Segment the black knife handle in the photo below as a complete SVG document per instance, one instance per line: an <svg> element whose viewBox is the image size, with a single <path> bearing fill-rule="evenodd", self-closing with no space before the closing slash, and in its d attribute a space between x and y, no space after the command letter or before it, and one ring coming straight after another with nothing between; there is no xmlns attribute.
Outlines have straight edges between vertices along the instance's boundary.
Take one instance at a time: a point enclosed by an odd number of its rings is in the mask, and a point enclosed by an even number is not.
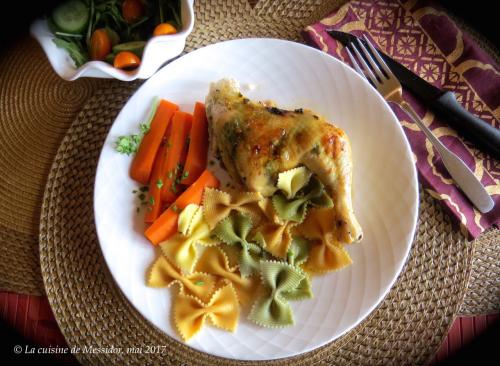
<svg viewBox="0 0 500 366"><path fill-rule="evenodd" d="M495 158L500 160L500 130L494 127L467 111L462 106L456 99L455 94L449 91L430 103L435 111L443 116L447 123L454 128L466 138L476 145L476 147L491 155Z"/></svg>

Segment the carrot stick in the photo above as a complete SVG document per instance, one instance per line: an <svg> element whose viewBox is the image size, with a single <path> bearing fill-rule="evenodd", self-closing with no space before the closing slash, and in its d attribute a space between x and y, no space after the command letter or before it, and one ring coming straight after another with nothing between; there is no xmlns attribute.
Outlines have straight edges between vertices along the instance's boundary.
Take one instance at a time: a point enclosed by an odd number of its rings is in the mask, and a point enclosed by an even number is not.
<svg viewBox="0 0 500 366"><path fill-rule="evenodd" d="M149 195L148 210L145 216L145 223L152 223L159 215L162 202L161 201L161 190L163 183L161 176L161 172L166 156L166 151L167 149L165 137L158 150L154 163L152 171L151 176L149 187Z"/></svg>
<svg viewBox="0 0 500 366"><path fill-rule="evenodd" d="M196 102L193 117L193 123L190 134L190 140L189 149L182 178L181 183L185 185L190 185L195 181L207 166L208 140L208 125L204 103Z"/></svg>
<svg viewBox="0 0 500 366"><path fill-rule="evenodd" d="M177 230L177 223L179 214L170 208L169 208L161 214L145 232L146 237L153 245L157 245L162 242L166 240L175 234Z"/></svg>
<svg viewBox="0 0 500 366"><path fill-rule="evenodd" d="M195 182L184 192L179 196L173 204L156 219L150 227L145 230L145 235L155 246L166 240L177 232L177 222L180 210L184 209L189 204L200 204L202 199L203 192L206 187L219 188L219 181L209 170L205 170Z"/></svg>
<svg viewBox="0 0 500 366"><path fill-rule="evenodd" d="M186 143L183 150L182 151L180 159L179 166L182 167L182 171L179 171L176 182L176 195L178 196L183 192L185 191L186 187L186 186L182 184L182 178L189 175L185 173L185 165L188 153L189 145L190 145L189 140L191 139L187 136ZM188 129L190 132L192 128L193 118L190 114L190 118L186 121L189 125Z"/></svg>
<svg viewBox="0 0 500 366"><path fill-rule="evenodd" d="M130 176L135 180L143 184L148 184L155 158L162 139L169 124L174 112L178 110L178 106L165 100L161 100L160 103L151 123L149 130L144 136L136 154L132 162L130 170Z"/></svg>
<svg viewBox="0 0 500 366"><path fill-rule="evenodd" d="M163 163L160 169L160 179L161 177L163 183L165 183L165 178L164 178L167 174L166 166L167 156L169 152L171 146L170 142L171 138L172 130L173 123L170 123L166 130L164 139L166 148L164 152L164 158Z"/></svg>
<svg viewBox="0 0 500 366"><path fill-rule="evenodd" d="M179 166L182 154L182 152L185 148L186 141L192 121L192 116L186 112L176 111L172 118L172 130L170 138L168 141L168 151L165 163L165 175L163 176L164 184L161 191L161 199L165 202L174 202L178 195L177 178L183 168Z"/></svg>
<svg viewBox="0 0 500 366"><path fill-rule="evenodd" d="M187 119L186 122L189 126L187 127L189 132L188 131L188 135L186 138L186 142L183 149L182 150L179 163L183 168L183 173L185 170L185 165L188 153L188 151L190 144L190 139L189 135L191 130L192 132L193 120L194 119L193 115L189 115L190 118ZM179 175L179 181L182 180L180 179L182 175Z"/></svg>

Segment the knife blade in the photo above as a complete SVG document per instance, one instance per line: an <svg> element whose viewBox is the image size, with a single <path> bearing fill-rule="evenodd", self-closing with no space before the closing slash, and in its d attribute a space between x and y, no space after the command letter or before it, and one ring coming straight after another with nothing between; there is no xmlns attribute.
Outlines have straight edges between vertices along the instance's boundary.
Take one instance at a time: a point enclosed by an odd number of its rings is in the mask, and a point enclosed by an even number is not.
<svg viewBox="0 0 500 366"><path fill-rule="evenodd" d="M419 99L439 116L443 118L452 127L464 137L470 141L477 147L497 159L500 159L500 130L494 127L466 110L462 106L457 100L453 92L442 90L429 83L419 76L386 54L379 50L381 56L404 87L410 91ZM349 33L333 30L327 30L327 33L333 38L339 41L346 46L358 40L366 44L363 40Z"/></svg>

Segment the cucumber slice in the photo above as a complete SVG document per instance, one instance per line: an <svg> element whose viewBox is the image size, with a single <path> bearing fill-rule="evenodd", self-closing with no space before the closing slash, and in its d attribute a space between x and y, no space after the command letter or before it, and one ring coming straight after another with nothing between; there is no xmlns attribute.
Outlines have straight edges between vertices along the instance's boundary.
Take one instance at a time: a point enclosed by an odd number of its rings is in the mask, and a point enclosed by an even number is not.
<svg viewBox="0 0 500 366"><path fill-rule="evenodd" d="M133 53L140 57L142 57L142 55L146 42L142 41L133 41L131 42L124 43L116 45L112 48L113 52L117 54L118 53L124 51L128 51Z"/></svg>
<svg viewBox="0 0 500 366"><path fill-rule="evenodd" d="M85 30L89 19L89 10L83 2L76 0L70 0L55 8L52 13L52 19L54 23L61 31L69 33L80 34Z"/></svg>

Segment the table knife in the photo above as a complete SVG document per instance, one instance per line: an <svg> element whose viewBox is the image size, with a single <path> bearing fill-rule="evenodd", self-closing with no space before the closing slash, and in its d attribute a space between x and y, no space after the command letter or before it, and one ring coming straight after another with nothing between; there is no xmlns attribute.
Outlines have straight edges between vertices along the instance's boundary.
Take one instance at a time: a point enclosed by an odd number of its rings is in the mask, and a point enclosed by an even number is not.
<svg viewBox="0 0 500 366"><path fill-rule="evenodd" d="M432 110L446 121L464 137L470 140L476 147L489 154L496 159L500 159L500 130L494 127L467 111L462 106L457 100L453 92L441 90L426 81L410 70L379 50L381 55L386 63L403 85ZM333 38L339 41L345 46L359 39L361 42L365 43L365 41L349 33L333 30L327 30L327 33Z"/></svg>

